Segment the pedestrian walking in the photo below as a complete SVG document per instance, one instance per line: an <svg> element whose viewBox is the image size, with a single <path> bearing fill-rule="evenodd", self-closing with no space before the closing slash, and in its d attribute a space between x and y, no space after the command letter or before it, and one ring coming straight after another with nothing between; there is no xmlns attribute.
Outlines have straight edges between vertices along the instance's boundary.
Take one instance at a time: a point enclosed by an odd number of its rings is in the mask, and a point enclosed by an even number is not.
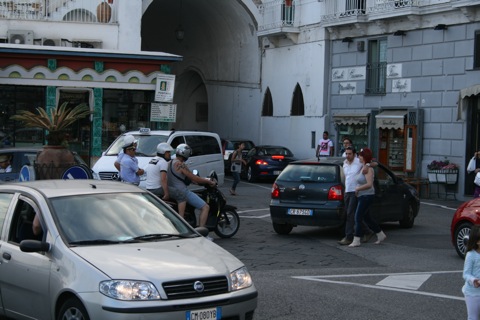
<svg viewBox="0 0 480 320"><path fill-rule="evenodd" d="M231 172L234 179L230 192L231 195L237 195L236 190L237 185L240 181L240 175L242 168L242 164L246 166L246 162L243 158L243 154L242 151L243 151L245 147L245 142L241 142L236 145L236 150L232 153L231 162Z"/></svg>
<svg viewBox="0 0 480 320"><path fill-rule="evenodd" d="M467 250L464 263L463 276L465 283L462 288L466 303L468 320L480 320L480 225L474 225L471 229L467 246Z"/></svg>
<svg viewBox="0 0 480 320"><path fill-rule="evenodd" d="M324 157L333 156L334 152L333 143L329 138L329 134L328 131L324 131L323 134L323 138L319 140L316 150L316 157Z"/></svg>
<svg viewBox="0 0 480 320"><path fill-rule="evenodd" d="M373 153L369 148L363 148L359 154L359 159L366 170L366 174L362 171L356 175L356 179L358 184L355 188L355 192L358 199L357 207L355 213L355 230L353 242L348 246L353 247L359 247L361 238L363 236L362 221L364 221L371 230L376 233L377 237L375 244L379 244L386 239L386 235L384 233L372 217L369 210L374 200L375 194L375 190L373 185L374 177L374 172L370 165Z"/></svg>

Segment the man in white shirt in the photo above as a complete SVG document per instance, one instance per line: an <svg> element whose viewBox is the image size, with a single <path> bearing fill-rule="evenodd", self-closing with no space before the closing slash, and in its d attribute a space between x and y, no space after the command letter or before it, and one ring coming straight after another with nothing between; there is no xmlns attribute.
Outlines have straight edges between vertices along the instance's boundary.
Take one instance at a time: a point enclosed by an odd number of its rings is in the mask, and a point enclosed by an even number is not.
<svg viewBox="0 0 480 320"><path fill-rule="evenodd" d="M171 153L174 149L167 143L164 142L157 145L157 156L152 159L146 167L145 171L147 175L146 180L146 189L151 192L165 200L169 199L167 171L168 173L168 163L171 159Z"/></svg>
<svg viewBox="0 0 480 320"><path fill-rule="evenodd" d="M345 231L345 237L341 240L337 242L341 245L348 245L352 243L354 235L355 215L357 204L357 198L355 194L355 189L357 185L356 177L364 167L356 155L355 148L351 146L347 146L345 152L346 158L343 165L343 169L345 177L345 189L344 202L346 214ZM368 242L374 234L373 231L369 230L365 223L362 221L365 236L364 237L363 242Z"/></svg>
<svg viewBox="0 0 480 320"><path fill-rule="evenodd" d="M324 131L323 134L323 139L319 140L316 151L316 157L324 157L333 156L334 154L333 142L329 139L329 135L328 131Z"/></svg>
<svg viewBox="0 0 480 320"><path fill-rule="evenodd" d="M12 171L11 162L10 164L11 159L11 155L7 154L5 155L1 155L0 158L0 173L8 173Z"/></svg>

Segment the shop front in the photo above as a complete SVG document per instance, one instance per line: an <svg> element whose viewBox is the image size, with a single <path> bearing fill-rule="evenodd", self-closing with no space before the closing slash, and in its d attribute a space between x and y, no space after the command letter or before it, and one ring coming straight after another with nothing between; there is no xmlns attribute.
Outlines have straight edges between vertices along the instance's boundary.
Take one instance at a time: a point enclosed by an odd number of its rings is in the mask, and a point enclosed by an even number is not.
<svg viewBox="0 0 480 320"><path fill-rule="evenodd" d="M0 45L0 135L0 147L42 147L45 143L45 132L28 128L22 128L22 124L9 119L20 110L35 112L37 107L49 109L67 102L70 107L83 103L89 105L92 111L92 115L81 120L71 126L65 136L65 141L71 150L77 152L88 164L92 164L119 134L125 131L146 127L153 129L163 128L168 123L150 122L151 106L155 100L156 80L158 75L169 73L171 62L182 60L180 56L149 52L137 54L77 48L41 48L24 45Z"/></svg>
<svg viewBox="0 0 480 320"><path fill-rule="evenodd" d="M341 156L344 152L343 145L343 140L347 138L351 139L354 147L358 150L369 145L368 141L369 141L368 129L369 121L369 111L363 112L339 113L333 114L333 119L335 126L337 130L337 139L335 147L335 152L337 156Z"/></svg>

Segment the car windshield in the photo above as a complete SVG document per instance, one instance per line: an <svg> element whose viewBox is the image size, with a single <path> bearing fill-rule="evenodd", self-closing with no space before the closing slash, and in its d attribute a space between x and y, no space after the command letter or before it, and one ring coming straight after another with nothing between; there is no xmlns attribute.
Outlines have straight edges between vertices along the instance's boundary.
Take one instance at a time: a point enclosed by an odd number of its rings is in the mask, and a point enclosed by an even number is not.
<svg viewBox="0 0 480 320"><path fill-rule="evenodd" d="M133 135L137 141L136 155L152 157L156 155L156 148L158 144L162 142L166 142L169 136L163 135L144 135L136 134L138 135ZM122 135L114 141L114 142L106 152L105 155L109 156L113 156L117 155L121 150L122 152L123 138L126 135Z"/></svg>
<svg viewBox="0 0 480 320"><path fill-rule="evenodd" d="M155 241L166 238L193 237L197 236L183 221L154 197L147 193L114 193L110 194L101 194L79 195L64 197L52 198L51 202L54 210L53 215L57 225L66 242L71 245L84 245L144 241Z"/></svg>
<svg viewBox="0 0 480 320"><path fill-rule="evenodd" d="M291 164L286 167L281 173L277 179L279 181L302 182L320 182L331 183L337 181L337 173L338 167L331 165L301 165Z"/></svg>
<svg viewBox="0 0 480 320"><path fill-rule="evenodd" d="M292 152L289 150L285 148L277 147L268 147L264 148L261 148L259 151L259 155L276 155L293 156Z"/></svg>

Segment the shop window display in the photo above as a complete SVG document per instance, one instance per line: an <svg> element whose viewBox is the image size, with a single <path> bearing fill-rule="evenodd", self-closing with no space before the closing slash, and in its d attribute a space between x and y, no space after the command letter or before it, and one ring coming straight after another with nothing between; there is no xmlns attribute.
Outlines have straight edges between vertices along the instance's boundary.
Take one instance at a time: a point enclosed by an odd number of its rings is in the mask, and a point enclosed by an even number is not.
<svg viewBox="0 0 480 320"><path fill-rule="evenodd" d="M360 124L354 125L343 124L339 125L338 124L339 139L337 143L337 148L335 148L337 155L340 156L343 154L344 150L343 143L343 139L347 137L351 139L354 147L357 151L364 147L368 146L368 134L367 125L358 125Z"/></svg>

